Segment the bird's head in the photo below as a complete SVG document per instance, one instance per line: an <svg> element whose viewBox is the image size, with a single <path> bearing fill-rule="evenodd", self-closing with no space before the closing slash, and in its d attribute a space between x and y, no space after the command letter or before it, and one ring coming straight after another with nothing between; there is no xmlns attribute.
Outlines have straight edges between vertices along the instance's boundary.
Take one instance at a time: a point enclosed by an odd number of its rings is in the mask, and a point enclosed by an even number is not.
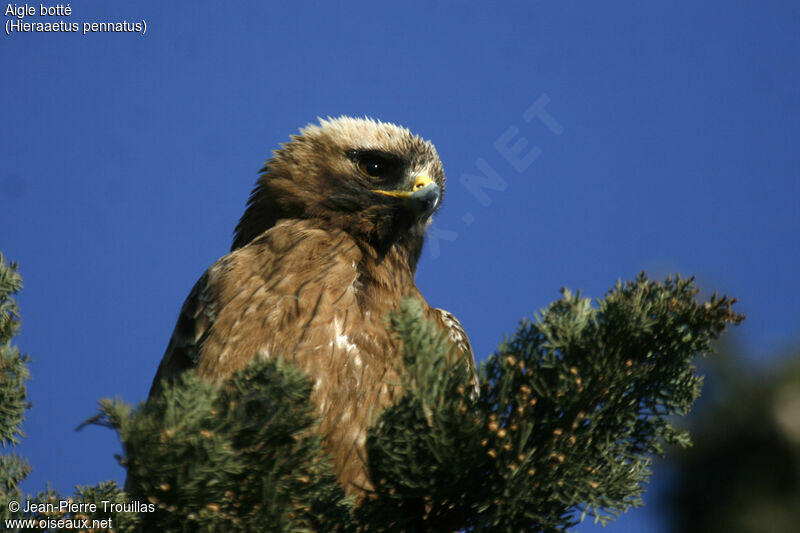
<svg viewBox="0 0 800 533"><path fill-rule="evenodd" d="M319 125L309 125L280 148L266 164L249 201L247 209L236 228L233 249L244 246L282 219L306 219L317 220L331 228L343 230L383 254L396 245L406 249L414 265L421 250L424 231L442 201L445 179L441 162L433 145L402 127L369 119L341 118L321 120Z"/></svg>

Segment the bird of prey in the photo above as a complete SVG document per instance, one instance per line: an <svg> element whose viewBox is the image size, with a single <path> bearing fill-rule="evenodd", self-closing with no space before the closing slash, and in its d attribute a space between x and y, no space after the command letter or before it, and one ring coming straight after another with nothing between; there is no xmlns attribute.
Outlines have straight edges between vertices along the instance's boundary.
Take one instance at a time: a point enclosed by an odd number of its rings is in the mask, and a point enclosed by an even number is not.
<svg viewBox="0 0 800 533"><path fill-rule="evenodd" d="M471 346L459 322L450 312L429 307L415 285L414 276L423 245L424 232L443 197L446 177L434 146L402 127L374 120L340 117L304 127L267 160L235 232L232 250L212 265L196 283L185 303L151 389L151 397L159 392L164 382L191 368L211 382L222 382L257 357L283 356L308 374L313 385L311 401L322 419L319 426L325 449L332 455L334 472L348 494L361 495L372 487L365 462L366 432L381 410L398 397L400 358L397 341L386 329L385 317L409 295L421 300L426 316L448 333L456 354L475 369Z"/></svg>

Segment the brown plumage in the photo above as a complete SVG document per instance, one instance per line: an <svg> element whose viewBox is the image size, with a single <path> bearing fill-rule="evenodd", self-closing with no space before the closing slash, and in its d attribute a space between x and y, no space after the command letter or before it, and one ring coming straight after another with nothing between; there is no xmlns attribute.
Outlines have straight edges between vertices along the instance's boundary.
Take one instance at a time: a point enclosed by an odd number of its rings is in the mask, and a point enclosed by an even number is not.
<svg viewBox="0 0 800 533"><path fill-rule="evenodd" d="M235 233L232 251L213 264L195 285L185 303L151 389L151 396L158 393L163 383L191 367L207 379L220 383L256 357L284 356L307 373L313 384L311 400L319 411L325 448L333 455L335 473L349 494L360 494L371 487L365 463L366 430L398 395L398 344L386 330L385 318L407 295L421 299L427 315L449 333L457 351L474 366L471 348L460 324L450 313L428 307L415 284L414 276L429 218L439 206L446 178L434 146L395 124L342 117L304 128L267 161Z"/></svg>

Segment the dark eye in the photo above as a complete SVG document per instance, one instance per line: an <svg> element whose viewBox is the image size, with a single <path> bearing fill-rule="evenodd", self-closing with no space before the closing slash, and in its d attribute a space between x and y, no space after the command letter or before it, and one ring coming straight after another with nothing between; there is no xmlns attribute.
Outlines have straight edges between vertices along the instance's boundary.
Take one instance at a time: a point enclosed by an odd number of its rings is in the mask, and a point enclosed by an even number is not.
<svg viewBox="0 0 800 533"><path fill-rule="evenodd" d="M387 161L375 156L362 156L357 162L359 170L367 176L375 178L381 178L386 177L390 169L390 166Z"/></svg>
<svg viewBox="0 0 800 533"><path fill-rule="evenodd" d="M396 154L384 151L367 149L365 150L351 150L345 153L345 154L353 163L364 176L387 183L391 183L398 180L402 177L406 163L403 158Z"/></svg>

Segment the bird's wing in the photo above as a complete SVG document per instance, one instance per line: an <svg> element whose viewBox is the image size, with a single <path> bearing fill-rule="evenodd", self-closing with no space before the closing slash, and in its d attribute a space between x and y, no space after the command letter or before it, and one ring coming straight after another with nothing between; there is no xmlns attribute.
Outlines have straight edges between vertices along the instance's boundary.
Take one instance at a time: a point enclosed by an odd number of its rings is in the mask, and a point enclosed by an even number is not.
<svg viewBox="0 0 800 533"><path fill-rule="evenodd" d="M467 334L460 322L452 313L440 308L435 308L434 311L438 314L440 319L447 329L449 337L454 346L462 353L472 374L473 386L477 394L479 386L477 370L473 351Z"/></svg>
<svg viewBox="0 0 800 533"><path fill-rule="evenodd" d="M193 287L182 308L176 325L149 392L151 397L160 392L163 380L172 380L185 371L196 366L199 359L199 349L213 324L218 312L218 302L215 296L214 283L216 279L213 268L206 271Z"/></svg>
<svg viewBox="0 0 800 533"><path fill-rule="evenodd" d="M352 286L357 274L353 266L360 252L344 233L333 234L301 224L285 223L269 230L253 242L224 256L211 266L195 285L182 308L178 321L151 388L151 396L159 391L164 380L172 380L188 369L195 368L199 375L212 381L224 380L258 356L283 355L299 362L297 355L318 351L332 339L317 327L311 327L312 323L332 327L340 305L353 296ZM316 360L312 356L307 365L299 364L307 373Z"/></svg>

